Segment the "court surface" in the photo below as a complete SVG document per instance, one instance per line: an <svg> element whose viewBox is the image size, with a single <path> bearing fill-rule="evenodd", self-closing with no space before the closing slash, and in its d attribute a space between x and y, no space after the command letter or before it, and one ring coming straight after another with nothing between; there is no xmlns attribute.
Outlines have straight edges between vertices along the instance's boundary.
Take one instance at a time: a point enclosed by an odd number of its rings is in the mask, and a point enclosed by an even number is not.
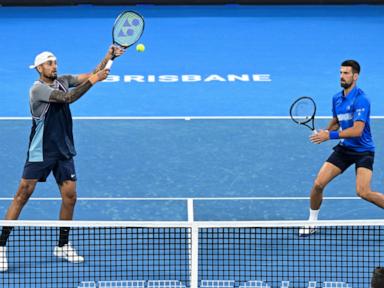
<svg viewBox="0 0 384 288"><path fill-rule="evenodd" d="M299 96L308 95L316 99L319 116L330 116L331 97L339 90L339 64L347 58L357 59L363 66L359 86L371 97L374 139L377 146L373 188L383 192L384 166L382 115L384 110L381 92L384 39L378 36L384 29L384 7L363 5L345 6L240 6L236 5L200 6L83 6L63 7L0 7L1 72L0 125L0 171L1 177L0 210L3 215L16 190L25 158L30 125L28 101L28 89L38 75L28 68L36 54L44 50L53 51L58 58L59 74L88 72L92 70L105 53L110 42L111 26L119 11L132 9L141 12L147 21L142 41L147 47L143 54L131 49L115 63L108 81L98 84L72 107L77 151L78 201L75 218L79 220L187 220L187 198L195 199L195 220L302 220L307 218L309 191L316 173L336 142L314 145L308 141L309 129L297 126L287 118L290 103ZM354 170L350 169L326 189L320 219L382 219L382 210L355 197ZM22 214L21 219L57 219L60 203L59 193L52 177L46 184L40 184ZM319 119L316 127L324 127L328 119Z"/></svg>

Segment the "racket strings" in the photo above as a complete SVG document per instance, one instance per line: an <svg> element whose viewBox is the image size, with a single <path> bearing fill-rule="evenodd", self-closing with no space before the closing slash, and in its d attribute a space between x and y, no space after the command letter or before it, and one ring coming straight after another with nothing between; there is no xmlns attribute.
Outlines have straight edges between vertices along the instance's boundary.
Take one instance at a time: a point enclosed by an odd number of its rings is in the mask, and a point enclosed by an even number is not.
<svg viewBox="0 0 384 288"><path fill-rule="evenodd" d="M315 107L312 101L305 99L303 99L295 103L291 110L291 117L297 122L301 123L305 123L311 120L313 117L315 113Z"/></svg>
<svg viewBox="0 0 384 288"><path fill-rule="evenodd" d="M113 36L114 42L123 47L128 47L137 42L140 38L144 29L144 22L143 18L139 15L133 12L126 12L121 15L116 21L113 32Z"/></svg>

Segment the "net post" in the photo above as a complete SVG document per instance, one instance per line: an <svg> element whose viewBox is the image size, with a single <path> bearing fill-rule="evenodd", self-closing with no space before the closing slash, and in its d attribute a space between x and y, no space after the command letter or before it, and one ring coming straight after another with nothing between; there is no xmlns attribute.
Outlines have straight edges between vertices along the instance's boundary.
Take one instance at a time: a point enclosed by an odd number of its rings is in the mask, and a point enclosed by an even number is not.
<svg viewBox="0 0 384 288"><path fill-rule="evenodd" d="M190 254L190 288L198 288L198 252L199 248L198 244L199 238L199 228L195 222L194 224L194 206L193 199L189 198L187 201L188 205L188 221L190 226L191 232L190 244L191 250L189 256Z"/></svg>

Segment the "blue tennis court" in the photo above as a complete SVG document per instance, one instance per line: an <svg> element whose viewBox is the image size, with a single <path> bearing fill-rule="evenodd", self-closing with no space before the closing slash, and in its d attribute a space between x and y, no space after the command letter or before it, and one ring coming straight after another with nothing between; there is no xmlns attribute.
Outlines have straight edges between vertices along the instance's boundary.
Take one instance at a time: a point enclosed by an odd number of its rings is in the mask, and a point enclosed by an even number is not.
<svg viewBox="0 0 384 288"><path fill-rule="evenodd" d="M371 98L373 116L381 116L383 109L380 92L383 40L378 36L383 29L383 7L366 5L336 6L242 6L238 5L198 6L160 6L144 5L132 7L105 6L45 7L0 7L2 39L11 39L1 49L3 67L1 107L1 163L3 211L16 189L22 170L30 126L30 120L5 120L9 117L29 117L28 89L38 75L27 68L37 53L45 49L53 52L58 56L59 73L80 73L92 70L104 54L110 42L110 28L116 15L124 9L135 9L146 17L146 29L141 41L148 47L143 54L131 49L115 63L109 80L94 87L84 98L72 105L74 117L96 117L75 120L75 139L78 151L76 159L79 199L76 214L76 219L147 220L181 220L186 218L186 201L171 198L210 198L196 201L196 220L259 220L306 219L308 194L315 174L330 152L333 144L313 145L307 140L309 130L297 127L287 119L267 119L262 117L287 116L290 103L299 96L310 95L318 102L318 116L331 115L331 97L339 90L338 77L340 62L346 58L357 58L362 64L360 86ZM326 201L321 217L327 219L383 218L381 210L363 201L352 199L355 195L353 171L349 171L329 186L325 196L342 198ZM23 210L22 219L56 219L59 200L42 200L60 196L52 179L35 190L34 201ZM374 119L373 130L377 148L373 188L381 190L383 176L381 119ZM217 116L230 119L183 119L196 116L208 117ZM137 120L117 120L113 117L144 117ZM149 198L170 198L169 201L143 201ZM140 198L135 201L114 201L115 198ZM216 198L245 198L255 199L212 200ZM16 43L28 40L28 49ZM323 128L327 120L319 120L316 125ZM231 119L237 115L252 119ZM166 121L163 117L181 117ZM160 117L153 121L145 117Z"/></svg>
<svg viewBox="0 0 384 288"><path fill-rule="evenodd" d="M188 199L194 199L194 220L202 221L306 220L308 215L309 191L318 170L337 142L314 145L308 139L311 130L296 125L287 117L292 100L304 95L312 96L317 101L319 118L316 127L325 127L331 112L331 98L339 89L339 66L342 61L350 58L358 60L362 66L359 85L371 98L373 135L376 146L376 153L372 189L384 192L384 160L383 102L380 97L382 77L384 39L379 37L384 29L384 7L371 5L297 6L257 6L235 5L195 6L99 6L84 5L65 7L0 7L0 39L7 44L0 47L2 67L0 107L0 156L1 192L0 211L4 214L16 190L25 159L30 128L28 91L38 74L28 68L37 53L48 49L57 55L59 74L89 72L99 63L111 42L111 29L115 16L123 10L137 10L146 18L146 29L140 41L146 45L145 53L137 53L133 47L114 64L109 78L91 89L86 95L72 106L75 141L78 154L75 159L78 178L78 198L75 220L168 221L188 221ZM383 219L383 210L356 197L354 170L350 169L327 187L320 217L324 220ZM57 220L61 196L51 176L48 182L39 185L20 218L24 220ZM20 40L29 44L20 45Z"/></svg>

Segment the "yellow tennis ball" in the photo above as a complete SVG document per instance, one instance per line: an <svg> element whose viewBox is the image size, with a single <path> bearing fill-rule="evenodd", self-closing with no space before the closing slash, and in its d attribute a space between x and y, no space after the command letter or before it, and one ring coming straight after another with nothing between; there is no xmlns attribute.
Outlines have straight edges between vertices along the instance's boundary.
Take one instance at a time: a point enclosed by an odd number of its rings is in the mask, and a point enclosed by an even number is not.
<svg viewBox="0 0 384 288"><path fill-rule="evenodd" d="M144 52L145 50L145 46L143 44L139 44L136 46L136 50L139 52Z"/></svg>

